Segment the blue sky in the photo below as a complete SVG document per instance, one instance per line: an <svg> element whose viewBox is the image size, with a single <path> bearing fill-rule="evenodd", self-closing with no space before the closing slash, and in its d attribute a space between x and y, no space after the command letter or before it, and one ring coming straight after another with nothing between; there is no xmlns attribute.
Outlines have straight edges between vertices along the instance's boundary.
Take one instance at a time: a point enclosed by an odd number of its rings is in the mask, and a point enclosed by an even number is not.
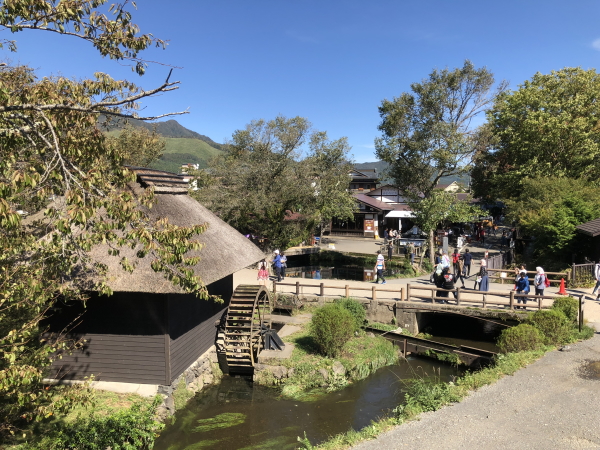
<svg viewBox="0 0 600 450"><path fill-rule="evenodd" d="M410 84L426 77L433 68L458 67L468 58L478 67L485 66L495 74L497 80L507 79L513 89L537 72L547 73L566 67L596 68L600 57L600 1L509 1L498 2L446 0L418 1L262 1L138 0L134 20L142 29L170 42L167 50L145 51L145 58L179 67L171 78L182 82L178 91L145 101L143 113L149 115L189 109L190 115L175 117L183 126L222 142L253 119L272 119L278 114L308 117L315 129L327 131L331 139L348 136L356 162L374 161L373 141L379 134L377 127L380 121L377 108L384 98L390 99L410 89ZM151 64L146 75L139 77L118 63L100 58L88 44L73 39L34 32L13 35L3 30L0 39L16 39L20 50L15 54L2 49L2 58L32 66L42 75L57 73L78 78L91 76L95 71L106 72L117 78L127 78L150 90L168 75L168 67Z"/></svg>

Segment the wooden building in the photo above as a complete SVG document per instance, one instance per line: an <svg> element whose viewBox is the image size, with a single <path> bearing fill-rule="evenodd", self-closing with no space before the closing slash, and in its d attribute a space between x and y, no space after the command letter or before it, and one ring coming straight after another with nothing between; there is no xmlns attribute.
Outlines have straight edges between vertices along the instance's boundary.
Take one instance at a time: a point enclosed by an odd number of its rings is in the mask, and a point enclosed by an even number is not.
<svg viewBox="0 0 600 450"><path fill-rule="evenodd" d="M582 234L590 237L592 242L590 246L587 247L589 252L586 256L589 260L594 261L600 261L600 218L578 225L576 228Z"/></svg>
<svg viewBox="0 0 600 450"><path fill-rule="evenodd" d="M156 201L152 209L146 211L152 219L167 217L174 225L185 226L206 223L208 228L199 238L205 245L199 253L200 261L193 269L202 279L211 294L221 296L223 303L202 300L184 292L151 268L150 257L137 260L137 268L130 274L119 267L119 257L109 256L106 248L98 247L91 252L93 259L109 266L107 282L115 294L108 297L92 292L85 306L80 302L59 303L46 322L50 332L57 333L69 328L71 337L85 340L82 349L55 361L51 369L51 379L78 380L93 374L96 380L169 385L215 343L216 331L215 323L227 307L233 290L233 273L262 259L264 254L246 238L187 195L187 186L183 178L171 173L147 169L135 168L138 183L130 188L138 195L149 186L155 187ZM131 252L130 260L136 260L132 249L123 249L120 256L127 256Z"/></svg>

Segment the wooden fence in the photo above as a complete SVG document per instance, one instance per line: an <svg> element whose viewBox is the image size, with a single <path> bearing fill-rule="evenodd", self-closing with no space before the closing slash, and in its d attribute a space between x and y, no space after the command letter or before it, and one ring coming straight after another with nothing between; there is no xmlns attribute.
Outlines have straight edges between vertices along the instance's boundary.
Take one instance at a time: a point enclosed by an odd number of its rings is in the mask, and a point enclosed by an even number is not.
<svg viewBox="0 0 600 450"><path fill-rule="evenodd" d="M519 294L514 291L478 291L459 288L449 290L417 284L397 285L396 289L390 286L374 285L369 287L344 285L327 285L322 282L318 284L301 283L299 280L294 283L273 281L273 293L287 294L299 296L304 295L312 295L320 297L350 297L367 298L373 300L378 300L378 293L394 293L391 298L387 294L385 300L408 301L416 301L438 303L449 303L459 306L506 308L512 310L520 308L526 309L526 305L517 303L519 298L534 302L537 309L551 308L552 301L545 302L545 300L554 300L558 295L550 295L538 296L530 294ZM356 295L356 292L370 292L366 295ZM304 292L305 288L314 292ZM438 293L448 294L444 297ZM419 293L424 290L427 294Z"/></svg>
<svg viewBox="0 0 600 450"><path fill-rule="evenodd" d="M491 269L486 270L490 273L490 278L495 279L495 282L500 282L500 284L504 284L505 280L509 284L514 284L516 275L514 270L508 269ZM568 278L569 274L566 272L545 272L545 275L555 278L549 278L551 285L554 284L560 285L561 279L565 279L565 287L568 282ZM534 278L537 273L536 271L526 271L529 278L530 284L533 286ZM506 274L505 277L501 276L502 272Z"/></svg>

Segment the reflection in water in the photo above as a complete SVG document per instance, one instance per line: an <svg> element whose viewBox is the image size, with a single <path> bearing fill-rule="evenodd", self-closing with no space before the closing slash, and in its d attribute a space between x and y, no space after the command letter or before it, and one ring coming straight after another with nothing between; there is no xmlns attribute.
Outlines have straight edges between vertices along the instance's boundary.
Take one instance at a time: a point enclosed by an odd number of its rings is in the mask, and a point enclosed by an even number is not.
<svg viewBox="0 0 600 450"><path fill-rule="evenodd" d="M355 383L341 391L325 395L313 401L305 402L282 399L277 390L254 385L245 379L225 377L220 385L206 389L189 402L185 409L177 412L174 423L166 427L154 446L155 450L246 449L294 449L297 445L297 437L306 434L313 444L324 441L329 437L353 428L358 430L368 425L371 421L383 416L402 401L402 380L411 378L438 376L441 381L449 381L459 373L454 368L432 361L410 357L407 362L381 369L366 379Z"/></svg>

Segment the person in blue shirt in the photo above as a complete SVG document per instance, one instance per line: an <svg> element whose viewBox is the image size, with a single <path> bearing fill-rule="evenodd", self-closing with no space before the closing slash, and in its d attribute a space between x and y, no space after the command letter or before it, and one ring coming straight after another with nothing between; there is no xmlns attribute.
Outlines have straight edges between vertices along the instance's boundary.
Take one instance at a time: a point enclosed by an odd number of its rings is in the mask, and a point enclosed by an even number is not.
<svg viewBox="0 0 600 450"><path fill-rule="evenodd" d="M463 254L464 269L466 276L469 277L470 275L470 271L472 260L472 254L468 251L470 250L466 248L464 256Z"/></svg>
<svg viewBox="0 0 600 450"><path fill-rule="evenodd" d="M277 276L277 282L281 282L282 280L282 263L280 254L279 250L275 250L274 252L275 256L273 260L272 261L274 265L276 274Z"/></svg>
<svg viewBox="0 0 600 450"><path fill-rule="evenodd" d="M519 278L516 283L516 292L519 293L529 294L530 290L529 281L526 270L521 270L519 274ZM520 305L522 302L524 306L527 302L527 297L517 297L517 301ZM526 306L518 307L518 306L514 308L526 309Z"/></svg>

